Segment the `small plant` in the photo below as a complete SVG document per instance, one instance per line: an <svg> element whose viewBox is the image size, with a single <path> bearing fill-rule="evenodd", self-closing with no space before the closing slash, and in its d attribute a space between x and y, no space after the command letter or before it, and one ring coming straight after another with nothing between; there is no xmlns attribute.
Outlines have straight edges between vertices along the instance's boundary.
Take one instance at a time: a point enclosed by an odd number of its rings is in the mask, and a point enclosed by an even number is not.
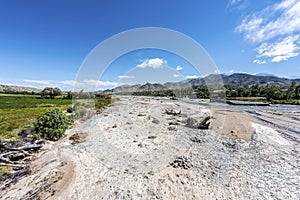
<svg viewBox="0 0 300 200"><path fill-rule="evenodd" d="M0 180L5 179L5 175L6 177L9 173L9 172L13 170L13 167L9 166L0 166Z"/></svg>
<svg viewBox="0 0 300 200"><path fill-rule="evenodd" d="M78 143L82 143L86 141L86 136L87 138L88 133L84 132L77 132L75 133L71 136L70 136L69 140L71 140L71 144L73 144L73 145Z"/></svg>
<svg viewBox="0 0 300 200"><path fill-rule="evenodd" d="M35 136L38 138L43 138L49 140L55 141L65 136L65 132L68 127L69 123L70 125L70 120L62 111L57 108L49 108L47 112L34 123L35 132Z"/></svg>

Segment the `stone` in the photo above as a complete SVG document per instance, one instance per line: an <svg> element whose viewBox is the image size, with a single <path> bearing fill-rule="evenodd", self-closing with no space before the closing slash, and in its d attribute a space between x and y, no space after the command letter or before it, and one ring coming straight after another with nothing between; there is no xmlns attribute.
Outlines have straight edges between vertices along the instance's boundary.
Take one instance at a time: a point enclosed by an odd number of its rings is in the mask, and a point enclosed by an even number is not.
<svg viewBox="0 0 300 200"><path fill-rule="evenodd" d="M171 109L167 108L169 109L165 109L165 113L169 115L175 115L173 116L177 115L180 115L181 114L181 110L177 110Z"/></svg>
<svg viewBox="0 0 300 200"><path fill-rule="evenodd" d="M154 118L153 117L152 123L159 124L160 122L158 119Z"/></svg>
<svg viewBox="0 0 300 200"><path fill-rule="evenodd" d="M188 158L184 156L180 156L176 158L175 159L174 161L170 163L170 167L171 166L175 168L188 169L192 167L193 167L193 166Z"/></svg>

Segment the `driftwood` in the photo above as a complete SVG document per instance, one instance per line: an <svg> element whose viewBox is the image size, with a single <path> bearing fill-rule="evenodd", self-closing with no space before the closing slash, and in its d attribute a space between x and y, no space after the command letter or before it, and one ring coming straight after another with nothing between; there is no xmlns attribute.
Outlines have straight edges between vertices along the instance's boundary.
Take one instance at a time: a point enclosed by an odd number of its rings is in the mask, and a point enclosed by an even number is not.
<svg viewBox="0 0 300 200"><path fill-rule="evenodd" d="M32 140L30 141L26 141L10 142L0 141L0 166L3 167L11 167L12 170L1 175L0 178L0 191L3 190L11 184L18 180L20 177L30 173L31 171L29 165L29 161L33 159L35 155L33 153L39 151L42 147L45 140L38 140L34 141Z"/></svg>

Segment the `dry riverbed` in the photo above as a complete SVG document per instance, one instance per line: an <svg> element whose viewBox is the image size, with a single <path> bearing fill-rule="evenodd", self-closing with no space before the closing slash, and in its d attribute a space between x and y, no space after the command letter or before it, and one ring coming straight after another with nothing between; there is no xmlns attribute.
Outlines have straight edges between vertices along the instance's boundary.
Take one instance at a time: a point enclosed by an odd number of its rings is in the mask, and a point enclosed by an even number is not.
<svg viewBox="0 0 300 200"><path fill-rule="evenodd" d="M45 153L32 164L33 174L25 177L1 194L1 199L30 199L30 195L35 192L35 198L48 199L300 199L300 149L299 142L283 134L275 128L256 120L248 113L240 111L232 111L205 107L180 101L150 97L122 97L121 100L99 114L69 130L67 134L71 135L79 131L88 135L85 142L73 145L68 139L46 146ZM191 128L186 126L189 117L199 121L203 120L207 116L212 116L210 129L204 130Z"/></svg>

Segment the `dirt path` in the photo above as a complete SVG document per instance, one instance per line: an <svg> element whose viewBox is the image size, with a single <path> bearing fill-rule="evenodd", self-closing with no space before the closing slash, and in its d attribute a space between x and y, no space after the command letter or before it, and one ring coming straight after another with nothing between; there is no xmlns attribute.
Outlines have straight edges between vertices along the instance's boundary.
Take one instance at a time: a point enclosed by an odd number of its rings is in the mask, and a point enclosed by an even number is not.
<svg viewBox="0 0 300 200"><path fill-rule="evenodd" d="M298 143L283 137L280 133L273 129L255 121L246 113L209 109L196 105L160 98L124 97L117 103L100 114L70 130L70 134L79 131L88 133L87 141L81 144L71 145L68 140L63 140L56 146L61 157L68 160L70 172L61 188L56 188L54 195L49 199L275 199L300 199L300 148ZM189 117L198 120L213 114L212 129L208 130L191 129L185 126ZM177 114L172 115L164 113L167 108ZM16 199L4 194L7 199Z"/></svg>

